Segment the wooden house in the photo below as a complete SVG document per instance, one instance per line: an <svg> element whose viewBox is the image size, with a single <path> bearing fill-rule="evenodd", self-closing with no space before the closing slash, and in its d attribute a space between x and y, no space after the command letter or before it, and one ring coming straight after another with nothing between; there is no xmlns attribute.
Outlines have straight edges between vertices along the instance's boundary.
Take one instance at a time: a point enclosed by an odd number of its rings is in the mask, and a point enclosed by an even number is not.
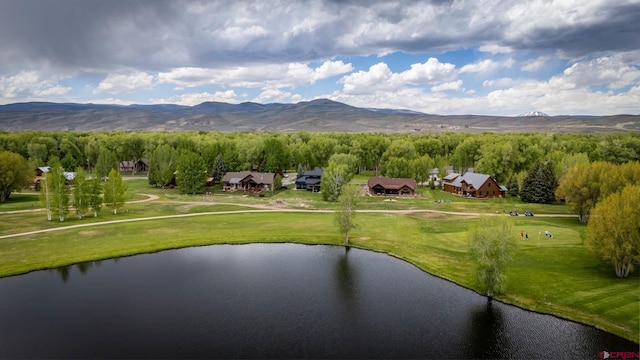
<svg viewBox="0 0 640 360"><path fill-rule="evenodd" d="M276 173L264 173L249 171L243 171L241 172L227 172L222 179L222 183L223 191L239 191L250 192L273 191Z"/></svg>
<svg viewBox="0 0 640 360"><path fill-rule="evenodd" d="M119 162L118 168L119 172L124 173L133 173L131 174L140 173L145 173L149 171L149 162L145 157L136 161L131 161L123 160Z"/></svg>
<svg viewBox="0 0 640 360"><path fill-rule="evenodd" d="M507 190L504 186L499 185L490 175L468 172L463 175L456 173L452 173L446 176L443 180L443 190L460 196L479 198L487 198L504 197Z"/></svg>
<svg viewBox="0 0 640 360"><path fill-rule="evenodd" d="M414 196L417 185L415 180L410 178L391 178L379 176L369 178L368 183L367 183L370 195L397 196Z"/></svg>

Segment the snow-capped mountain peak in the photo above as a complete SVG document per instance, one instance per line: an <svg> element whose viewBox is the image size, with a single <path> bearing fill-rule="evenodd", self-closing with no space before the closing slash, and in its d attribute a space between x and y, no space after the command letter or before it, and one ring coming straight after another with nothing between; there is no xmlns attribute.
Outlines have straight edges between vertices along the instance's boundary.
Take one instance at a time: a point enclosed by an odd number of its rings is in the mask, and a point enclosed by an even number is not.
<svg viewBox="0 0 640 360"><path fill-rule="evenodd" d="M538 111L534 111L519 115L521 117L528 117L535 116L544 117L548 117L549 115L545 113Z"/></svg>

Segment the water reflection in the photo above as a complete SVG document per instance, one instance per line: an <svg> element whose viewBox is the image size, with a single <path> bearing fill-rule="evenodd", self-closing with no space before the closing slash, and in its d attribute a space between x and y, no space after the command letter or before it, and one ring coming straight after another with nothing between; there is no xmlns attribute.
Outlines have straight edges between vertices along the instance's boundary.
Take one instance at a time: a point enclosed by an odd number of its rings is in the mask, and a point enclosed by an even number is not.
<svg viewBox="0 0 640 360"><path fill-rule="evenodd" d="M469 327L469 331L467 335L467 343L470 348L470 353L473 358L513 358L515 354L510 353L509 345L506 334L504 316L499 306L494 306L492 299L488 298L485 304L472 309L470 313Z"/></svg>
<svg viewBox="0 0 640 360"><path fill-rule="evenodd" d="M58 273L61 279L64 283L68 282L70 278L74 267L83 275L87 275L91 268L100 266L102 261L89 261L87 262L83 262L72 265L65 266L59 267L55 269L49 271L54 271Z"/></svg>
<svg viewBox="0 0 640 360"><path fill-rule="evenodd" d="M335 280L340 298L343 303L347 308L352 309L358 300L356 280L356 271L354 267L350 266L349 259L349 248L347 247L342 255L338 257L334 274L335 274Z"/></svg>

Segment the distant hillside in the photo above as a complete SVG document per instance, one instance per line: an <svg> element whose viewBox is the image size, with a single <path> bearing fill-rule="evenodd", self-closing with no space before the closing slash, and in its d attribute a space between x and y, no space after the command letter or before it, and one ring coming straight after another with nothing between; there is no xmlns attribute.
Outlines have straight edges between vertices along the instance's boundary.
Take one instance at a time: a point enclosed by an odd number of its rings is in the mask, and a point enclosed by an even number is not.
<svg viewBox="0 0 640 360"><path fill-rule="evenodd" d="M584 116L549 116L545 114L532 113L527 116L506 117L474 115L433 115L398 109L368 109L355 107L325 99L293 104L261 104L248 102L239 104L207 102L195 106L167 105L132 105L128 106L38 102L9 104L0 106L0 130L9 131L39 130L56 131L185 131L189 130L230 132L235 131L254 131L292 132L296 131L323 132L337 131L344 132L405 132L428 131L503 132L570 132L579 133L625 131L640 131L640 115Z"/></svg>

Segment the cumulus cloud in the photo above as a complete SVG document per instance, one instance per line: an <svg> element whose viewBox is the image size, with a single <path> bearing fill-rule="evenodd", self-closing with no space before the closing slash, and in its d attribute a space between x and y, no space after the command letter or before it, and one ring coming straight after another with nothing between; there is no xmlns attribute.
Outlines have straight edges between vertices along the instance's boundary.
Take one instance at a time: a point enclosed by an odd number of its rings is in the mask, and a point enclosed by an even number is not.
<svg viewBox="0 0 640 360"><path fill-rule="evenodd" d="M12 76L0 76L0 94L3 98L8 99L20 98L37 99L41 97L63 95L69 92L71 88L56 84L63 78L59 77L51 77L34 70L20 72Z"/></svg>
<svg viewBox="0 0 640 360"><path fill-rule="evenodd" d="M407 1L395 0L344 1L324 0L300 2L282 1L227 1L165 0L120 2L60 0L54 1L3 1L0 20L0 102L46 99L74 99L91 82L88 96L134 97L176 101L185 105L214 99L237 102L246 89L260 89L255 101L283 101L313 96L310 84L324 85L321 91L349 103L410 108L439 113L478 105L466 112L509 112L517 106L555 106L563 111L582 103L586 108L598 103L608 111L620 112L637 105L640 50L640 3L636 0L564 0L530 1L508 0ZM372 57L398 53L423 54L427 61L408 65L383 58L373 65ZM341 90L327 89L328 79L340 77ZM92 81L66 81L79 73ZM550 74L546 79L534 78L542 73ZM173 93L159 93L173 87Z"/></svg>
<svg viewBox="0 0 640 360"><path fill-rule="evenodd" d="M207 85L234 86L238 87L259 88L268 87L272 88L293 87L305 84L311 84L317 81L354 70L353 66L340 61L325 61L318 67L314 69L307 64L299 63L277 64L256 64L249 66L241 66L217 68L200 68L188 67L176 68L166 72L159 72L158 77L158 83L173 84L181 88L186 88Z"/></svg>
<svg viewBox="0 0 640 360"><path fill-rule="evenodd" d="M457 91L462 90L463 81L462 80L458 80L453 82L448 82L438 85L431 87L431 91L434 92L439 92L453 90Z"/></svg>
<svg viewBox="0 0 640 360"><path fill-rule="evenodd" d="M516 82L512 79L507 77L503 77L505 78L500 78L496 79L488 80L483 81L483 87L506 87L511 86Z"/></svg>
<svg viewBox="0 0 640 360"><path fill-rule="evenodd" d="M441 63L437 58L430 57L425 63L419 64L412 64L409 70L403 72L399 75L401 80L410 84L418 84L431 83L437 81L442 81L450 79L455 76L455 65L448 63Z"/></svg>
<svg viewBox="0 0 640 360"><path fill-rule="evenodd" d="M175 104L188 106L192 106L200 104L204 102L216 102L239 103L238 95L236 94L234 90L228 90L224 91L219 91L212 93L207 92L183 94L178 96L164 99L152 99L150 103L159 104Z"/></svg>
<svg viewBox="0 0 640 360"><path fill-rule="evenodd" d="M439 52L458 49L473 44L480 44L482 51L503 53L523 48L557 50L578 56L596 51L628 51L640 48L640 8L636 0L623 0L612 3L606 0L553 1L549 2L513 0L482 2L472 0L407 2L396 0L349 1L277 2L234 1L228 2L171 1L167 0L126 2L40 1L24 1L4 2L0 20L0 64L6 69L25 63L110 71L115 68L125 67L146 71L166 71L173 68L242 65L254 63L290 63L322 60L345 54L358 55L383 54L397 51L412 52Z"/></svg>
<svg viewBox="0 0 640 360"><path fill-rule="evenodd" d="M368 71L359 71L343 77L340 81L343 85L344 92L348 94L364 94L379 90L389 90L395 88L400 85L394 80L394 75L389 68L386 63L381 62L370 67Z"/></svg>
<svg viewBox="0 0 640 360"><path fill-rule="evenodd" d="M540 57L526 61L521 68L522 71L529 72L534 72L539 70L545 66L545 64L552 58L549 56L540 56Z"/></svg>
<svg viewBox="0 0 640 360"><path fill-rule="evenodd" d="M562 76L556 77L557 81L566 84L570 84L576 87L606 85L611 89L619 89L630 85L637 84L638 79L640 79L640 70L636 67L624 63L621 56L609 56L605 57L601 57L588 61L579 62L564 70Z"/></svg>
<svg viewBox="0 0 640 360"><path fill-rule="evenodd" d="M484 73L492 71L502 67L507 68L511 68L516 61L511 58L501 62L489 59L486 59L476 63L470 64L464 66L460 69L460 73Z"/></svg>
<svg viewBox="0 0 640 360"><path fill-rule="evenodd" d="M154 77L151 75L144 72L133 72L135 73L121 74L108 74L105 79L102 80L94 91L94 93L106 93L115 94L123 92L132 91L138 89L148 89L153 87L154 81Z"/></svg>
<svg viewBox="0 0 640 360"><path fill-rule="evenodd" d="M456 70L455 65L448 63L441 63L438 59L431 57L424 63L412 64L408 70L398 73L393 73L385 62L381 62L370 67L368 71L359 71L346 76L341 79L340 83L344 84L344 92L350 94L363 94L383 90L393 90L408 84L415 85L431 84L446 81L455 78L456 74Z"/></svg>

